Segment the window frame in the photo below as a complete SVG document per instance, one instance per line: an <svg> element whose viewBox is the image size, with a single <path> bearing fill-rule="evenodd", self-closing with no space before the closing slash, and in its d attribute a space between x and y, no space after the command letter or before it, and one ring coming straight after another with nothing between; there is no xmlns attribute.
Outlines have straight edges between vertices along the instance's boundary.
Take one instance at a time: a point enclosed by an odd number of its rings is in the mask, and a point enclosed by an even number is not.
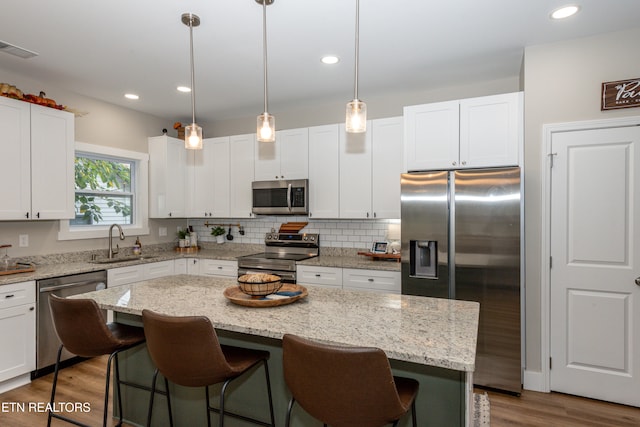
<svg viewBox="0 0 640 427"><path fill-rule="evenodd" d="M111 147L91 144L75 141L74 160L77 153L92 156L98 156L125 160L133 164L132 176L135 178L132 187L134 197L132 225L121 225L126 235L149 235L148 202L148 165L149 157L148 153L143 153ZM102 238L106 238L111 224L91 226L92 227L70 226L70 220L60 220L58 240L68 240ZM75 187L74 183L74 200L75 198Z"/></svg>

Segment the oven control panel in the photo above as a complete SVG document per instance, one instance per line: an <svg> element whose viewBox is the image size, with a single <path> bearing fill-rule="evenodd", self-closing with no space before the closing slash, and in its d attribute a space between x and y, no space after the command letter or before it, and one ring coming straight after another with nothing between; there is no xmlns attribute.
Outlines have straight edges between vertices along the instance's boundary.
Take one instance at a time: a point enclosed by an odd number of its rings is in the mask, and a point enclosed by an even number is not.
<svg viewBox="0 0 640 427"><path fill-rule="evenodd" d="M265 244L269 245L288 246L299 246L300 244L307 245L319 245L319 234L311 233L280 233L274 232L272 233L266 233L265 238Z"/></svg>

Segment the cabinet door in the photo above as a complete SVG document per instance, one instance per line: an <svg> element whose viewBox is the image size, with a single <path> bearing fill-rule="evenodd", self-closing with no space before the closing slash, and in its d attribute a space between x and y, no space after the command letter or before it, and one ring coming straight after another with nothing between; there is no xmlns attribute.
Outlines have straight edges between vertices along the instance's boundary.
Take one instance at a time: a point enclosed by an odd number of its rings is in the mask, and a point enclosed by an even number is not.
<svg viewBox="0 0 640 427"><path fill-rule="evenodd" d="M252 217L252 195L251 184L254 179L254 154L255 134L248 134L246 135L238 135L230 137L230 216L242 218Z"/></svg>
<svg viewBox="0 0 640 427"><path fill-rule="evenodd" d="M403 170L403 117L394 117L385 119L373 120L371 128L372 132L372 209L374 218L395 219L400 217L400 198L401 194L400 177Z"/></svg>
<svg viewBox="0 0 640 427"><path fill-rule="evenodd" d="M217 138L203 139L203 150L188 150L189 161L187 174L189 186L187 190L190 197L190 217L229 217L229 137L224 137Z"/></svg>
<svg viewBox="0 0 640 427"><path fill-rule="evenodd" d="M401 293L401 284L400 272L390 271L355 269L345 269L343 271L343 285L344 289L364 290L380 292Z"/></svg>
<svg viewBox="0 0 640 427"><path fill-rule="evenodd" d="M307 284L319 286L338 288L342 288L342 269L333 267L297 265L297 276L296 281L301 284Z"/></svg>
<svg viewBox="0 0 640 427"><path fill-rule="evenodd" d="M280 153L280 177L284 179L307 179L309 175L308 168L309 139L308 128L300 128L280 131L277 136L277 141L279 137Z"/></svg>
<svg viewBox="0 0 640 427"><path fill-rule="evenodd" d="M313 127L309 128L309 218L339 218L339 207L340 200L339 195L340 186L339 167L339 125L330 125Z"/></svg>
<svg viewBox="0 0 640 427"><path fill-rule="evenodd" d="M223 260L201 259L200 258L199 275L214 276L231 277L236 278L238 273L237 261Z"/></svg>
<svg viewBox="0 0 640 427"><path fill-rule="evenodd" d="M75 155L74 118L73 114L51 108L31 104L31 180L32 218L37 219L70 219L75 217L74 201L75 197L74 159Z"/></svg>
<svg viewBox="0 0 640 427"><path fill-rule="evenodd" d="M3 349L0 353L0 382L28 373L35 369L36 343L36 319L35 302L30 303L0 310L0 340Z"/></svg>
<svg viewBox="0 0 640 427"><path fill-rule="evenodd" d="M142 265L144 281L150 279L169 276L174 274L174 260L166 260L168 261L163 261L146 264Z"/></svg>
<svg viewBox="0 0 640 427"><path fill-rule="evenodd" d="M459 101L453 101L421 105L404 107L405 159L407 171L413 171L456 168L458 164L459 136Z"/></svg>
<svg viewBox="0 0 640 427"><path fill-rule="evenodd" d="M372 198L371 194L372 182L372 132L358 133L346 133L344 124L340 124L340 152L339 156L340 188L339 202L340 212L340 218L372 218ZM366 125L371 129L371 122Z"/></svg>
<svg viewBox="0 0 640 427"><path fill-rule="evenodd" d="M273 142L263 142L255 141L255 153L254 172L255 180L272 180L281 179L280 167L281 141L280 142L282 131L276 131L276 140Z"/></svg>
<svg viewBox="0 0 640 427"><path fill-rule="evenodd" d="M178 218L186 216L186 150L182 140L165 136L149 138L149 215L153 218Z"/></svg>
<svg viewBox="0 0 640 427"><path fill-rule="evenodd" d="M126 285L132 283L139 282L144 280L144 270L142 265L136 265L134 266L120 267L107 270L107 287L109 288Z"/></svg>
<svg viewBox="0 0 640 427"><path fill-rule="evenodd" d="M460 162L463 167L517 166L519 162L519 154L520 136L522 132L522 93L511 93L498 95L460 100Z"/></svg>
<svg viewBox="0 0 640 427"><path fill-rule="evenodd" d="M30 158L30 104L0 96L0 132L2 140L0 144L0 182L4 183L0 188L0 220L23 220L30 217L31 205L31 181Z"/></svg>

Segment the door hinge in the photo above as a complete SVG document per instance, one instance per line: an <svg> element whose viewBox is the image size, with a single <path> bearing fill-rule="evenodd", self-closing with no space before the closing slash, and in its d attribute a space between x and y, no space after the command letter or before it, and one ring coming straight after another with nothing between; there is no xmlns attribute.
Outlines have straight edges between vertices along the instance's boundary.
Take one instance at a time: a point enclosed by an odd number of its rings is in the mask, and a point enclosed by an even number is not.
<svg viewBox="0 0 640 427"><path fill-rule="evenodd" d="M557 152L555 153L549 153L548 155L550 158L550 168L553 168L554 160L554 156L557 156L558 153Z"/></svg>
<svg viewBox="0 0 640 427"><path fill-rule="evenodd" d="M549 368L551 371L552 367L552 359L550 356L549 361Z"/></svg>
<svg viewBox="0 0 640 427"><path fill-rule="evenodd" d="M552 261L552 257L550 255L549 262L549 266L550 270L552 267L552 263L553 265Z"/></svg>

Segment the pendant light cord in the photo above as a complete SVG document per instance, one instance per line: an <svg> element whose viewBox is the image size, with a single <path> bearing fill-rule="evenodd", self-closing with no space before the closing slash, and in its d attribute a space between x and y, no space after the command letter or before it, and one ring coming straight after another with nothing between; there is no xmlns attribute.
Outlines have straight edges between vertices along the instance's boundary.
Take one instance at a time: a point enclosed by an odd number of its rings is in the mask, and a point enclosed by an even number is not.
<svg viewBox="0 0 640 427"><path fill-rule="evenodd" d="M196 124L195 117L195 73L194 59L193 36L193 15L190 14L189 20L190 40L190 54L191 76L191 90L192 112L192 124Z"/></svg>
<svg viewBox="0 0 640 427"><path fill-rule="evenodd" d="M355 35L355 61L354 94L354 100L358 100L358 74L359 52L359 0L356 0L356 12Z"/></svg>
<svg viewBox="0 0 640 427"><path fill-rule="evenodd" d="M268 112L268 99L267 76L267 33L266 24L267 26L266 14L267 0L262 0L263 10L263 52L264 74L264 113Z"/></svg>

